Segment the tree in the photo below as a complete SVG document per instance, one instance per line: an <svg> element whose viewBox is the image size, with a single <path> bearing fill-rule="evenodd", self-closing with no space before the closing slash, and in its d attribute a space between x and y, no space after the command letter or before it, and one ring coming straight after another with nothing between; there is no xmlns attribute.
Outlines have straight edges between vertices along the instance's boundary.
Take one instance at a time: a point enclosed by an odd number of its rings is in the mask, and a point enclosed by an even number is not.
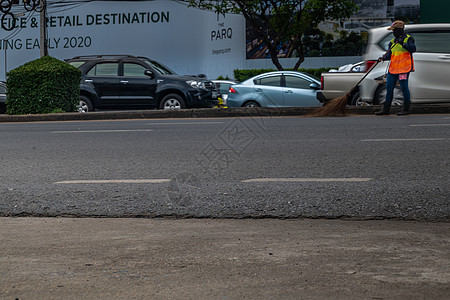
<svg viewBox="0 0 450 300"><path fill-rule="evenodd" d="M353 0L240 0L187 0L191 7L196 7L213 11L221 14L230 13L242 14L246 20L248 24L267 48L273 63L278 70L284 70L278 59L279 46L289 44L293 51L297 53L298 59L293 70L297 70L305 57L305 51L303 43L303 38L306 32L316 27L321 21L328 20L335 20L349 17L357 11L357 7Z"/></svg>

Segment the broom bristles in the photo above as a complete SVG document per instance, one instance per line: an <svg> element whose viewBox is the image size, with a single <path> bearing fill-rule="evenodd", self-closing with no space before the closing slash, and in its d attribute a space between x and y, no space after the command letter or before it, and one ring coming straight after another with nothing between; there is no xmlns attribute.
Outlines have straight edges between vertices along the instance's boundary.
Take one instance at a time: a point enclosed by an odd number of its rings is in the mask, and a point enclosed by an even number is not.
<svg viewBox="0 0 450 300"><path fill-rule="evenodd" d="M345 109L350 95L348 92L345 96L338 97L327 102L321 107L313 112L310 116L317 117L340 116L345 116Z"/></svg>

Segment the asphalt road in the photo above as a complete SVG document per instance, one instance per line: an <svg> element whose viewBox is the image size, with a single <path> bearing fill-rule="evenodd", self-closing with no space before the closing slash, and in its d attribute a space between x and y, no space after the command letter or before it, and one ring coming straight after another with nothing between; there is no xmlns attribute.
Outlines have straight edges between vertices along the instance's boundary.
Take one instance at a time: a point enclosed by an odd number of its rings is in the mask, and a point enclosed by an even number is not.
<svg viewBox="0 0 450 300"><path fill-rule="evenodd" d="M450 146L450 115L414 115L400 118L394 115L386 117L365 116L338 118L306 118L302 117L268 118L177 119L19 123L0 123L0 159L2 166L0 185L0 216L55 216L160 217L164 216L233 218L254 217L294 218L298 217L376 219L387 218L435 221L448 221L450 214L450 165L448 157Z"/></svg>

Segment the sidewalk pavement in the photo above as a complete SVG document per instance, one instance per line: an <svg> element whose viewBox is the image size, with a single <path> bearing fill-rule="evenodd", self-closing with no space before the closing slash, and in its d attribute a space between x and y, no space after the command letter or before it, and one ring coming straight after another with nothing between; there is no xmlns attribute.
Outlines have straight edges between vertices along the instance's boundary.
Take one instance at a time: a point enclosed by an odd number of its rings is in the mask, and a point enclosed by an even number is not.
<svg viewBox="0 0 450 300"><path fill-rule="evenodd" d="M384 220L358 221L301 219L293 220L259 219L222 220L200 219L179 219L35 218L0 218L0 299L450 299L450 224Z"/></svg>
<svg viewBox="0 0 450 300"><path fill-rule="evenodd" d="M308 116L314 112L317 108L292 107L280 108L261 108L215 108L193 109L171 110L146 110L108 111L98 111L86 113L68 113L50 114L28 115L10 115L0 114L0 123L9 122L27 122L50 121L113 120L116 119L142 119L165 118L211 118L234 117L249 117L264 116L268 117L291 116ZM417 104L411 106L411 114L450 114L450 104L446 103L444 104ZM380 110L381 106L353 107L346 108L347 115L373 115L376 111ZM393 113L400 111L401 107L394 107L390 110Z"/></svg>

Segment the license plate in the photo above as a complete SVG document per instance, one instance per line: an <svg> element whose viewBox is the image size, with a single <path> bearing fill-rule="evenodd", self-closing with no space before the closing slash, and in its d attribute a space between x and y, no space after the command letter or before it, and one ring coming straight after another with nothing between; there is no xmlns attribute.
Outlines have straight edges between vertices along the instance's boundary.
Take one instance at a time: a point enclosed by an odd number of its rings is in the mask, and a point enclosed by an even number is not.
<svg viewBox="0 0 450 300"><path fill-rule="evenodd" d="M215 91L212 91L212 97L213 99L217 99L218 95L219 94Z"/></svg>

